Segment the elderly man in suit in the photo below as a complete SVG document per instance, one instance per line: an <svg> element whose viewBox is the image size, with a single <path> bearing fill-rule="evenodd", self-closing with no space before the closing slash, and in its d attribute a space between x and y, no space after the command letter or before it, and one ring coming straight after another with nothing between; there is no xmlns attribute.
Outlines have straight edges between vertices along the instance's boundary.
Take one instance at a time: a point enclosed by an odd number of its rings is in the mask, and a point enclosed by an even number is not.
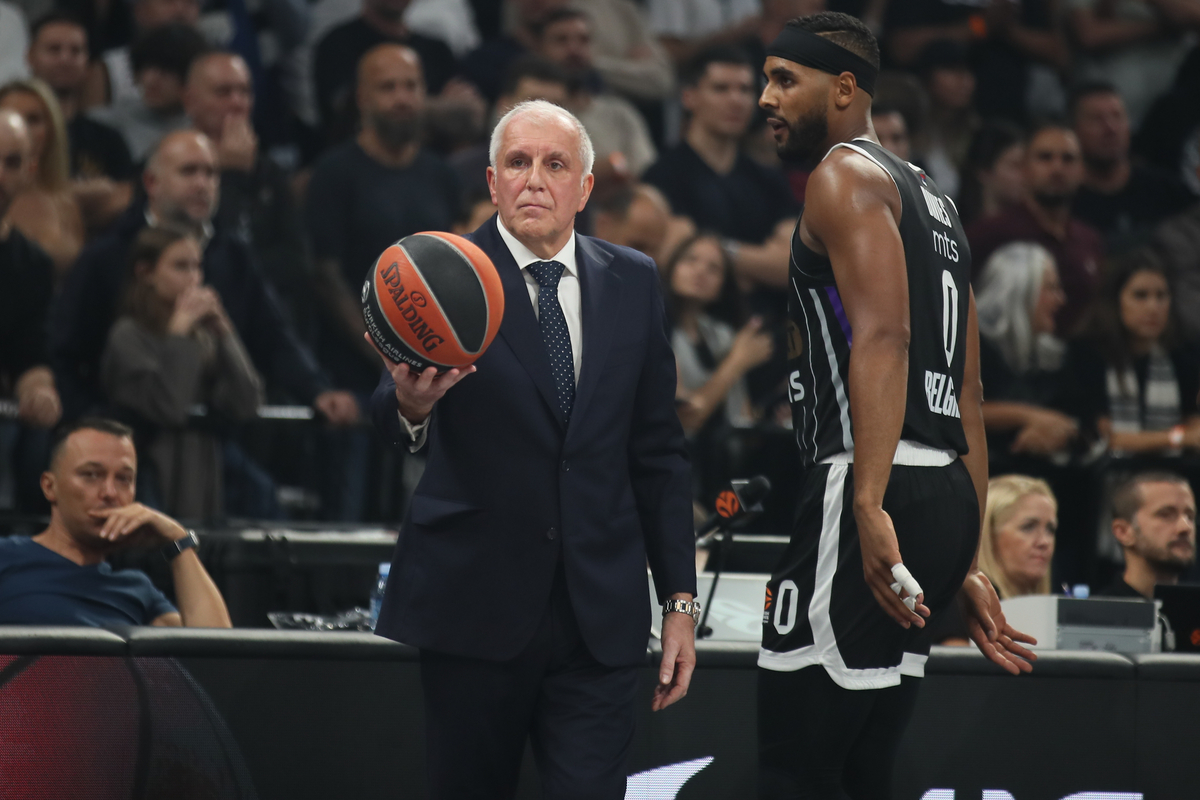
<svg viewBox="0 0 1200 800"><path fill-rule="evenodd" d="M641 253L574 233L574 219L591 192L593 149L584 128L569 112L543 100L520 103L499 121L492 138L487 182L499 213L469 237L494 261L505 291L505 315L497 339L476 364L463 370L415 372L390 362L372 401L375 424L390 441L416 448L429 438L428 466L408 508L376 631L420 648L432 798L512 798L526 739L531 739L547 799L624 798L627 759L632 742L638 665L644 662L649 626L646 563L650 565L663 608L663 654L652 706L661 709L685 695L694 665L695 578L689 464L674 406L676 375L655 264Z"/></svg>

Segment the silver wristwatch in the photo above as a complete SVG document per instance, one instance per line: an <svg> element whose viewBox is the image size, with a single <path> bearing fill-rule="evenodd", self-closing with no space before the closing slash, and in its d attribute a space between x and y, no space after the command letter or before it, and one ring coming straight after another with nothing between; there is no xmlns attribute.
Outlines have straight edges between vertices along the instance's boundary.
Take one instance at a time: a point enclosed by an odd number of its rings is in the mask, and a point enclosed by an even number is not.
<svg viewBox="0 0 1200 800"><path fill-rule="evenodd" d="M692 617L694 622L698 624L701 612L701 604L697 601L685 601L674 599L666 601L663 606L663 612L664 616L668 613L674 612L685 613Z"/></svg>

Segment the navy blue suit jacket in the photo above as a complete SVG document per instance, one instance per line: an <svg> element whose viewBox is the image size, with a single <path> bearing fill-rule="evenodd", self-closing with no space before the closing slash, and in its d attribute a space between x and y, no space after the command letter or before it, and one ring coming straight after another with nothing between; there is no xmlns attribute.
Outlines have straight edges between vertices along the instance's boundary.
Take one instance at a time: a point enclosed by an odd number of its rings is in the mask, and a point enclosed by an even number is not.
<svg viewBox="0 0 1200 800"><path fill-rule="evenodd" d="M583 350L576 397L568 426L558 412L551 366L523 276L499 235L495 217L469 237L493 260L504 286L505 314L496 339L476 364L477 371L452 388L435 406L429 431L428 462L402 526L376 633L419 647L462 656L499 660L515 657L529 643L548 605L554 574L560 558L580 630L593 657L611 667L643 662L651 621L646 570L648 560L661 596L696 590L689 462L684 437L674 406L676 375L656 266L638 252L577 234L576 254L581 279ZM410 442L399 421L393 381L386 371L371 403L376 427L393 443Z"/></svg>

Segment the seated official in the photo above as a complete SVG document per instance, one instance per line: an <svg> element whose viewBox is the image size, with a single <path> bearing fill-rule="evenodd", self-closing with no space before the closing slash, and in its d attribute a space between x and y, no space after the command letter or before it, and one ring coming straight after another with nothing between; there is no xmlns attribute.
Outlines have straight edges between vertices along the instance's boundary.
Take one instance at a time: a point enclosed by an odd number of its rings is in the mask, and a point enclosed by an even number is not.
<svg viewBox="0 0 1200 800"><path fill-rule="evenodd" d="M33 537L15 536L0 540L0 624L81 625L89 626L144 625L232 628L225 602L196 554L196 536L165 515L134 502L137 462L131 428L108 420L90 418L67 427L53 449L49 470L42 475L41 487L52 508L49 527ZM159 547L170 562L178 608L172 605L143 572L135 570L114 570L104 561L107 555L132 547Z"/></svg>
<svg viewBox="0 0 1200 800"><path fill-rule="evenodd" d="M1156 584L1174 585L1194 565L1196 557L1196 500L1190 485L1183 477L1169 472L1144 472L1131 477L1114 488L1112 498L1112 533L1124 552L1125 572L1096 596L1153 599Z"/></svg>
<svg viewBox="0 0 1200 800"><path fill-rule="evenodd" d="M979 569L987 576L1001 599L1030 595L1050 595L1051 565L1055 549L1058 524L1057 501L1049 485L1044 480L1024 475L1011 474L993 478L989 481L986 505L982 521L978 557ZM954 604L933 620L928 630L934 644L969 646L966 624L958 607Z"/></svg>

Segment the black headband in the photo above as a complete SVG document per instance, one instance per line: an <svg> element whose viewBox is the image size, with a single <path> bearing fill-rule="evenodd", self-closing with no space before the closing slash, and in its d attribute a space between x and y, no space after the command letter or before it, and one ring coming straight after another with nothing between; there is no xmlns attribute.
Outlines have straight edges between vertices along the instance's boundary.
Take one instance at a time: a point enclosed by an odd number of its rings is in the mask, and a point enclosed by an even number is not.
<svg viewBox="0 0 1200 800"><path fill-rule="evenodd" d="M878 69L861 57L824 37L810 31L789 25L785 27L768 48L767 55L781 58L834 75L850 72L855 76L857 86L873 97Z"/></svg>

